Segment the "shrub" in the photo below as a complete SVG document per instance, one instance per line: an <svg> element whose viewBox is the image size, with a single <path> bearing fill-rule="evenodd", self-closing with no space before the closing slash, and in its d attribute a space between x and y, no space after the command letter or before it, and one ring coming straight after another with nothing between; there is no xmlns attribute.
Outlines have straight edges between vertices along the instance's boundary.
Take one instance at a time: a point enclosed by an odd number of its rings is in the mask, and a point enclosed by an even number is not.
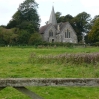
<svg viewBox="0 0 99 99"><path fill-rule="evenodd" d="M99 42L95 42L97 43L92 43L89 45L94 46L99 46Z"/></svg>
<svg viewBox="0 0 99 99"><path fill-rule="evenodd" d="M32 45L37 45L35 46L40 45L41 45L42 41L41 35L39 33L36 33L32 34L32 35L29 40L29 44Z"/></svg>

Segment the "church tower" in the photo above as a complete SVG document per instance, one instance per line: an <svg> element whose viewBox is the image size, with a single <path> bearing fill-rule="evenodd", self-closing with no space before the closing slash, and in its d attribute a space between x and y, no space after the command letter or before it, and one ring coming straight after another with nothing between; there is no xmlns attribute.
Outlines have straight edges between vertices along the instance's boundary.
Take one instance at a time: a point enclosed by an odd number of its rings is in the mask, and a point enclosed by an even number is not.
<svg viewBox="0 0 99 99"><path fill-rule="evenodd" d="M61 42L65 43L68 42L73 43L77 43L77 36L75 31L69 22L66 22L62 23L64 22L57 23L56 16L54 10L54 6L52 6L52 9L49 20L46 25L45 25L41 27L39 32L42 36L42 39L47 42Z"/></svg>
<svg viewBox="0 0 99 99"><path fill-rule="evenodd" d="M56 16L55 17L54 7L52 7L52 10L49 21L48 22L49 25L50 23L54 25L57 25Z"/></svg>

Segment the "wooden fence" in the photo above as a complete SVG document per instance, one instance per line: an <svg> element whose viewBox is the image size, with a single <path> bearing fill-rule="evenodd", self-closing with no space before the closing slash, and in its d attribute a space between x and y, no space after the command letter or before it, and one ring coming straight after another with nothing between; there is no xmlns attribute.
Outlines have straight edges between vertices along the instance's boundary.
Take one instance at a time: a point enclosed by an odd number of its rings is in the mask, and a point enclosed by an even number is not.
<svg viewBox="0 0 99 99"><path fill-rule="evenodd" d="M35 93L31 91L24 87L29 86L65 86L63 87L68 86L77 86L82 87L80 86L85 87L83 86L94 87L99 86L99 78L85 78L87 79L83 78L45 78L47 79L43 78L8 78L6 79L0 79L0 90L2 90L7 87L9 86L14 88L23 93L29 96L30 97L32 98L30 99L43 99L43 98L39 96Z"/></svg>

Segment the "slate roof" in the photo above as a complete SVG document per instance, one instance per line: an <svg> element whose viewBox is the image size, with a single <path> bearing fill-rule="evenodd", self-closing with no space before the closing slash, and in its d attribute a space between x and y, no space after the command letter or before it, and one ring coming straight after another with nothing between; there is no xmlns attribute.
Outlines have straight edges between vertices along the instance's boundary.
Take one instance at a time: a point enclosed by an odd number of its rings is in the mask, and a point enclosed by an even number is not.
<svg viewBox="0 0 99 99"><path fill-rule="evenodd" d="M39 33L42 33L40 34L44 33L47 28L51 25L52 25L56 28L54 29L57 29L57 25L54 25L50 23L50 24L45 25L40 28ZM58 23L59 27L60 27L60 31L61 31L63 27L64 27L67 22L64 23L60 22L62 23Z"/></svg>
<svg viewBox="0 0 99 99"><path fill-rule="evenodd" d="M48 27L52 24L48 24L46 25L45 25L41 27L40 28L39 33L42 33L40 34L44 33L47 28Z"/></svg>

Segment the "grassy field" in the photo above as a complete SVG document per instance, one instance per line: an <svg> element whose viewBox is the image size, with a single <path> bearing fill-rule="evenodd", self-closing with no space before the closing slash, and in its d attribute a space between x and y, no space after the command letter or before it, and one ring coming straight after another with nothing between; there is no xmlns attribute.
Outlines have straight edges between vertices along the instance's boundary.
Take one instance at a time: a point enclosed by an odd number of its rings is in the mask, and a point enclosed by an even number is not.
<svg viewBox="0 0 99 99"><path fill-rule="evenodd" d="M83 48L85 47L69 48L64 47L60 48L43 48L25 47L0 47L0 78L98 78L99 76L99 63L95 64L88 64L84 63L78 64L66 63L68 64L64 64L48 63L50 64L44 63L40 64L38 62L34 64L30 62L30 58L32 54L36 54L38 56L45 55L55 55L67 53L89 53L99 52L99 48L97 47L89 47ZM99 99L99 88L78 87L27 87L30 89L46 99ZM0 99L30 99L30 98L20 93L14 89L9 87L0 92Z"/></svg>

